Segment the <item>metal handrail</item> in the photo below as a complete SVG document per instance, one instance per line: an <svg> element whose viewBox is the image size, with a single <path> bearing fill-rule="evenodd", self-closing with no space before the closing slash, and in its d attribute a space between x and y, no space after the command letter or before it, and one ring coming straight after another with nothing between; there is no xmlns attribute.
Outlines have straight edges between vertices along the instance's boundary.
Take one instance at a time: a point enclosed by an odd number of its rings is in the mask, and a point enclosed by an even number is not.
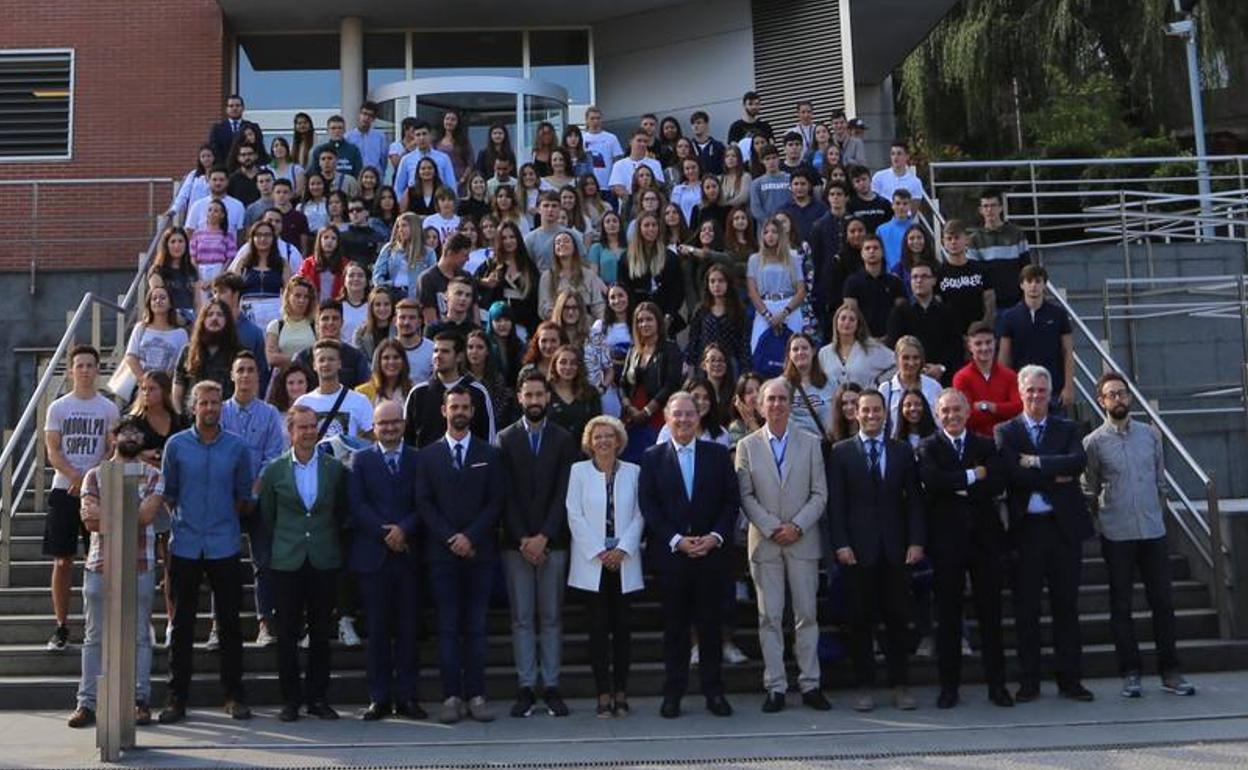
<svg viewBox="0 0 1248 770"><path fill-rule="evenodd" d="M56 365L68 352L83 321L98 308L111 310L124 316L131 312L160 241L161 236L170 221L163 214L156 219L155 231L125 295L117 302L91 292L85 294L67 324L67 328L56 347L14 429L8 433L9 439L0 452L0 468L13 480L6 499L9 505L0 507L0 588L10 585L11 518L32 481L39 478L37 465L43 461L38 446L42 430L36 423L36 415L55 384L59 387ZM27 441L21 440L28 430L32 433ZM119 339L117 345L125 344Z"/></svg>

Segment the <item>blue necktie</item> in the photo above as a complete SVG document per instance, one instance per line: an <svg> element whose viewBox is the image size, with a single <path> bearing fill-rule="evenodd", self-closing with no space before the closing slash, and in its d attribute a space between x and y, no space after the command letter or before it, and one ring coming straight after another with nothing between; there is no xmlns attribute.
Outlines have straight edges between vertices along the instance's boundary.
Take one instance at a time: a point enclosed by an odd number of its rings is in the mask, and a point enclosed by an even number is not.
<svg viewBox="0 0 1248 770"><path fill-rule="evenodd" d="M780 439L774 438L770 438L771 447L777 470L782 473L784 460L787 451L787 447Z"/></svg>
<svg viewBox="0 0 1248 770"><path fill-rule="evenodd" d="M386 453L386 462L391 473L397 475L399 472L399 458L397 453Z"/></svg>
<svg viewBox="0 0 1248 770"><path fill-rule="evenodd" d="M457 470L461 470L463 466L463 444L455 444L455 467Z"/></svg>
<svg viewBox="0 0 1248 770"><path fill-rule="evenodd" d="M1038 423L1033 428L1033 436L1034 434L1033 442L1036 449L1039 449L1043 438L1044 430L1044 423Z"/></svg>
<svg viewBox="0 0 1248 770"><path fill-rule="evenodd" d="M692 447L683 447L678 452L678 458L687 498L692 500L693 484L693 451Z"/></svg>
<svg viewBox="0 0 1248 770"><path fill-rule="evenodd" d="M539 454L541 435L541 430L531 431L529 433L530 442L532 451L535 456Z"/></svg>

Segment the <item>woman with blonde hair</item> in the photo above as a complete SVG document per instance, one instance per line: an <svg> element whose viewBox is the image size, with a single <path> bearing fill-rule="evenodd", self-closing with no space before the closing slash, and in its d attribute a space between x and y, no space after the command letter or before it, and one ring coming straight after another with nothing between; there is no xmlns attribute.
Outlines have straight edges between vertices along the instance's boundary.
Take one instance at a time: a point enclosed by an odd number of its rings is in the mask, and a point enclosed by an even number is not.
<svg viewBox="0 0 1248 770"><path fill-rule="evenodd" d="M295 275L288 281L283 294L280 317L270 322L265 332L265 351L266 361L273 370L285 365L314 343L316 338L314 322L318 305L317 291L311 282L302 275Z"/></svg>
<svg viewBox="0 0 1248 770"><path fill-rule="evenodd" d="M554 307L554 301L560 292L571 291L579 296L588 313L595 319L601 317L605 301L606 287L593 268L584 263L574 238L569 231L561 231L555 235L552 244L554 255L551 268L543 273L540 279L538 291L538 313L544 317L549 317Z"/></svg>
<svg viewBox="0 0 1248 770"><path fill-rule="evenodd" d="M763 224L761 242L757 253L750 257L747 266L747 289L749 298L756 312L751 333L750 350L754 351L764 332L769 328L778 333L785 328L794 333L801 332L803 323L800 311L806 296L806 286L799 266L788 243L786 229L774 218L768 218Z"/></svg>
<svg viewBox="0 0 1248 770"><path fill-rule="evenodd" d="M817 360L831 382L838 386L848 382L854 383L863 388L872 387L895 366L895 356L893 352L869 336L867 321L860 310L854 305L842 304L833 315L832 322L831 340L819 352Z"/></svg>
<svg viewBox="0 0 1248 770"><path fill-rule="evenodd" d="M396 294L400 298L414 296L418 276L425 268L423 248L413 242L420 230L418 215L406 212L396 217L389 242L383 245L372 268L372 284L377 287L384 287L391 291L392 299Z"/></svg>

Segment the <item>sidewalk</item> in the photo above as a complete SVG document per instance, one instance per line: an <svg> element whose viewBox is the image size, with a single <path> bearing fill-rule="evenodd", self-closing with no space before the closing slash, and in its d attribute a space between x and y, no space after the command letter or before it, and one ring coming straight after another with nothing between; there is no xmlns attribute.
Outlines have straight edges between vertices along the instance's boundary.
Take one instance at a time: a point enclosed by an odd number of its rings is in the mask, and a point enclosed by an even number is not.
<svg viewBox="0 0 1248 770"><path fill-rule="evenodd" d="M972 761L979 768L1027 753L1047 767L1185 766L1178 758L1193 744L1202 744L1200 764L1203 768L1248 766L1248 671L1191 676L1199 694L1186 699L1161 693L1155 678L1147 679L1145 698L1129 701L1118 697L1118 679L1087 681L1098 701L1087 705L1059 699L1047 684L1039 701L1006 710L989 705L981 685L964 688L962 705L950 711L936 710L934 688L916 689L921 709L904 714L884 705L866 716L851 711L845 692L830 693L835 708L826 714L804 709L792 695L787 710L774 716L760 713L761 695L731 697L737 714L724 720L705 713L700 698L686 698L682 719L664 720L657 715L657 698L635 699L630 718L598 720L589 701L571 701L573 715L563 720L538 715L524 721L505 716L505 703L494 704L500 715L492 725L469 723L452 726L402 720L366 723L354 718L356 708L339 708L345 719L334 722L304 719L292 725L276 722L274 709L260 709L251 722L233 722L217 711L196 711L181 725L138 729L139 747L122 763L128 767L193 768L285 767L447 767L493 763L531 767L621 766L685 762L691 767L732 761L760 767L818 767L837 759L872 760L871 767L967 767L967 755L987 754ZM97 767L94 729L72 731L63 724L68 712L5 712L0 718L0 767ZM1137 759L1116 766L1105 758L1126 759L1105 750L1143 747Z"/></svg>

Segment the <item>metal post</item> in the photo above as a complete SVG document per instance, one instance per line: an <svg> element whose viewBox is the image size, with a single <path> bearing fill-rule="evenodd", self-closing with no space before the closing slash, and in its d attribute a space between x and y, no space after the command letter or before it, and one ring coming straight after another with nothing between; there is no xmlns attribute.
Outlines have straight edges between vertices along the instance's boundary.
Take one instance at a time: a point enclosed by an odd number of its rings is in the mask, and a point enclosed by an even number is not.
<svg viewBox="0 0 1248 770"><path fill-rule="evenodd" d="M98 351L102 349L102 322L101 305L92 302L90 342L92 346Z"/></svg>
<svg viewBox="0 0 1248 770"><path fill-rule="evenodd" d="M1033 222L1035 237L1035 242L1038 248L1043 245L1043 237L1040 222L1038 206L1038 187L1034 162L1029 162L1028 165L1033 213Z"/></svg>
<svg viewBox="0 0 1248 770"><path fill-rule="evenodd" d="M1223 638L1230 638L1236 633L1237 623L1232 614L1228 593L1226 557L1223 548L1223 537L1222 524L1214 477L1211 471L1206 490L1206 500L1209 519L1208 523L1210 531L1210 547L1213 564L1213 594L1214 606L1218 609L1219 625L1219 635Z"/></svg>
<svg viewBox="0 0 1248 770"><path fill-rule="evenodd" d="M1198 187L1202 222L1199 233L1206 237L1212 236L1212 224L1206 220L1212 216L1210 175L1208 166L1197 41L1197 30L1195 20L1190 13L1184 19L1170 24L1168 28L1169 34L1178 37L1184 41L1185 46L1195 148L1197 160Z"/></svg>
<svg viewBox="0 0 1248 770"><path fill-rule="evenodd" d="M105 610L103 620L102 673L99 684L97 739L101 761L115 762L121 758L122 751L135 746L134 714L137 641L136 637L137 591L137 509L126 503L137 499L138 479L143 472L141 464L106 461L99 466L101 509L100 529L105 556Z"/></svg>
<svg viewBox="0 0 1248 770"><path fill-rule="evenodd" d="M55 391L50 386L42 396L37 396L37 404L34 424L32 430L35 440L35 452L33 472L31 484L33 488L33 510L37 512L45 512L45 500L47 484L47 465L46 444L44 430L48 408ZM45 372L48 367L55 367L55 361L49 361L39 368L39 376L38 381L42 381Z"/></svg>
<svg viewBox="0 0 1248 770"><path fill-rule="evenodd" d="M11 566L12 517L13 497L13 464L17 453L11 453L9 458L0 469L0 588L10 588ZM12 429L5 429L4 434L4 446L10 446L17 437Z"/></svg>
<svg viewBox="0 0 1248 770"><path fill-rule="evenodd" d="M1248 288L1245 284L1245 277L1241 275L1236 280L1241 330L1241 396L1246 422L1248 422Z"/></svg>
<svg viewBox="0 0 1248 770"><path fill-rule="evenodd" d="M113 358L117 366L123 365L126 342L126 314L122 312L115 312L115 322L114 353ZM117 304L123 307L125 300L124 295L118 295Z"/></svg>
<svg viewBox="0 0 1248 770"><path fill-rule="evenodd" d="M31 237L31 246L32 250L30 262L29 289L29 295L34 296L36 292L36 275L39 247L39 182L32 182L31 214L32 228Z"/></svg>

